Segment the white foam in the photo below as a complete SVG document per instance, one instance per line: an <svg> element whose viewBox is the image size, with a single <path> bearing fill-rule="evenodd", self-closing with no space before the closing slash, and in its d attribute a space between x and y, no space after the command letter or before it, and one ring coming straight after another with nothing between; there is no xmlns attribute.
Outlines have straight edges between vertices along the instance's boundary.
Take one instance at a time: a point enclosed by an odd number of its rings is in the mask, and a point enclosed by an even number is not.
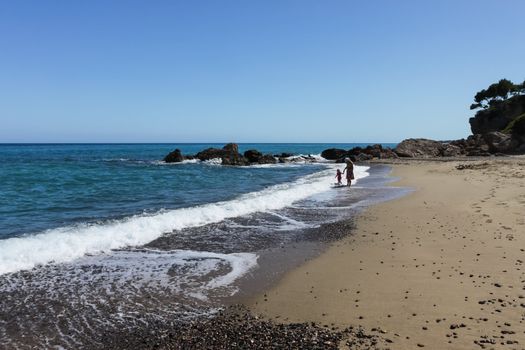
<svg viewBox="0 0 525 350"><path fill-rule="evenodd" d="M333 182L335 165L328 165L328 169L314 174L308 175L293 182L272 186L263 190L242 195L232 200L192 207L133 216L125 219L110 221L103 224L85 224L48 230L40 234L0 240L0 274L32 268L40 264L71 261L87 254L97 254L119 248L144 245L167 232L219 222L225 219L254 213L280 209L311 196L330 190ZM357 179L367 176L368 167L355 166L354 174Z"/></svg>
<svg viewBox="0 0 525 350"><path fill-rule="evenodd" d="M221 165L222 163L222 158L212 158L214 159L205 160L203 163L210 165Z"/></svg>

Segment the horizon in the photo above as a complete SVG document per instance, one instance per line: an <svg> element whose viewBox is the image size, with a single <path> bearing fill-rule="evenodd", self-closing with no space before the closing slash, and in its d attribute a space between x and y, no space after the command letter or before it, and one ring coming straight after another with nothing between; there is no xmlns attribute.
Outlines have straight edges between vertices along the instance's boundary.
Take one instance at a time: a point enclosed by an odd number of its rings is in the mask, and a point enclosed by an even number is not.
<svg viewBox="0 0 525 350"><path fill-rule="evenodd" d="M515 0L498 3L470 0L459 3L449 0L431 4L408 0L401 2L380 1L366 4L341 1L320 4L314 1L258 2L227 1L198 3L94 1L88 4L61 2L7 2L0 4L0 29L0 45L4 53L0 58L0 114L3 120L0 138L1 144L50 144L225 143L235 140L240 143L397 143L408 138L447 140L465 138L471 133L467 120L475 114L469 108L476 92L504 77L520 84L525 78L525 46L522 42L521 17L525 3Z"/></svg>

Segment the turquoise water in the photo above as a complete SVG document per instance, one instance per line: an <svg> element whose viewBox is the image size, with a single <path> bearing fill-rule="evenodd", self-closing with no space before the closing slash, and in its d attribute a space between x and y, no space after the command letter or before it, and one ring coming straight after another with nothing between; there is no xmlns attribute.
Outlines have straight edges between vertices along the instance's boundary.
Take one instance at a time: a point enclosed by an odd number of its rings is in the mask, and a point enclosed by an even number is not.
<svg viewBox="0 0 525 350"><path fill-rule="evenodd" d="M318 164L295 167L224 167L205 164L185 164L167 165L160 161L164 155L176 148L180 148L184 154L194 154L207 147L222 147L222 144L35 144L15 145L5 144L0 146L0 239L14 236L35 234L50 229L80 223L92 223L144 213L150 213L165 209L181 208L231 199L241 194L260 190L268 186L291 181L320 170L323 166ZM331 147L350 148L360 144L240 144L240 151L254 148L266 153L318 154L324 149Z"/></svg>
<svg viewBox="0 0 525 350"><path fill-rule="evenodd" d="M168 329L174 320L182 321L206 315L223 306L223 301L237 293L251 276L281 273L296 259L304 261L303 251L296 258L288 257L288 247L293 248L305 242L314 250L317 243L347 234L346 230L323 229L324 225L351 218L360 207L389 197L384 182L389 169L356 165L354 171L356 179L352 187L334 187L336 169L345 165L327 162L316 155L317 163L294 163L233 167L204 162L165 164L161 158L177 147L188 155L209 147L222 147L222 144L41 144L37 145L0 145L0 348L82 348L86 345L103 349L106 336L149 326L144 320L154 320ZM254 148L266 153L320 154L322 150L332 147L348 149L361 144L240 144L240 151Z"/></svg>

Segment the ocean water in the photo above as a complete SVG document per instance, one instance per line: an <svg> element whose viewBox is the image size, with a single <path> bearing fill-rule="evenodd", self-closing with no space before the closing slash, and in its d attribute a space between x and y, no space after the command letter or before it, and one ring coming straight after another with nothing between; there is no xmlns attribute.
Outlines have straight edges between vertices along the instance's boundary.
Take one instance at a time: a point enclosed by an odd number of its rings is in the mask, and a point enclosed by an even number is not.
<svg viewBox="0 0 525 350"><path fill-rule="evenodd" d="M351 192L333 188L336 164L324 161L318 156L322 150L330 147L349 148L367 144L239 144L240 151L254 149L273 154L288 152L298 155L316 155L318 163L292 163L243 167L226 167L213 162L189 162L165 165L161 158L177 147L185 154L193 154L208 147L223 147L218 144L63 144L0 145L0 311L0 345L16 348L35 346L79 346L93 340L102 319L105 328L141 323L139 315L185 318L195 313L208 312L221 297L231 296L237 292L236 280L257 269L259 256L265 249L286 244L310 229L347 217L351 206L368 199L359 196L359 183L369 175L368 167L356 165L357 186ZM55 323L48 320L58 313L65 316L68 322ZM35 317L35 308L40 310L39 317Z"/></svg>

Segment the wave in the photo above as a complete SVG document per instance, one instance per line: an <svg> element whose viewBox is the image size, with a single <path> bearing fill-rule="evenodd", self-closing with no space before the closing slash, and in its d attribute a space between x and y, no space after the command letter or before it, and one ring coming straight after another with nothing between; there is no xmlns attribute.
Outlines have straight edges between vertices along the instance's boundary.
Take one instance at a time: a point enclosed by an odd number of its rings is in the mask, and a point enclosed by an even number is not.
<svg viewBox="0 0 525 350"><path fill-rule="evenodd" d="M0 240L0 274L29 269L41 264L68 262L88 254L97 254L120 248L140 246L152 241L167 232L219 222L226 219L254 213L281 209L301 200L329 190L334 181L334 165L327 165L328 169L304 177L292 182L272 186L260 191L244 194L232 200L213 203L192 207L159 212L152 214L135 215L121 220L114 220L103 223L89 223L52 229L39 234ZM367 177L368 167L356 166L354 171L356 179Z"/></svg>

